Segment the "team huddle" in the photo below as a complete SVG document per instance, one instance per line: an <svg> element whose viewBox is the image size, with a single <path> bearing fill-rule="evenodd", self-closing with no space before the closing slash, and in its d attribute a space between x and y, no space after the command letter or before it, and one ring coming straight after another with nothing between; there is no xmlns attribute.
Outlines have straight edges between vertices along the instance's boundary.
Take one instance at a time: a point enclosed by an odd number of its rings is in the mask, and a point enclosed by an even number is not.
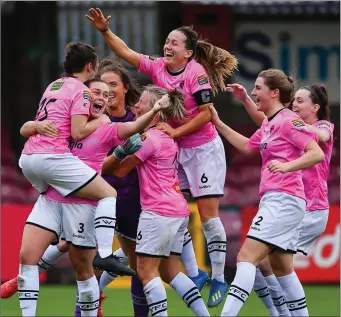
<svg viewBox="0 0 341 317"><path fill-rule="evenodd" d="M41 99L35 121L25 122L19 133L28 138L19 161L23 174L40 194L26 222L23 233L18 276L1 286L1 298L7 298L18 292L22 316L35 316L39 291L39 273L45 271L67 252L76 274L77 286L75 316L103 316L101 305L105 288L119 275L131 276L131 295L135 317L167 316L167 294L162 282L168 283L196 316L210 316L207 307L216 307L225 300L221 316L237 316L253 288L267 308L270 316L309 316L304 290L294 270L293 253L300 252L307 255L316 240L325 231L329 210L327 182L333 142L333 125L329 120L328 96L325 88L320 85L303 86L296 91L293 79L277 69L264 70L259 73L250 97L244 87L238 84L224 85L224 79L232 75L238 64L237 59L226 51L198 38L198 34L190 27L180 27L169 34L163 47L164 57L156 58L140 54L131 49L109 29L110 17L105 18L100 9L90 9L88 18L116 55L152 79L153 84L141 89L130 73L119 63L110 59L100 61L93 46L83 43L69 43L65 48L64 74L47 87ZM226 234L219 216L219 199L223 196L226 173L226 162L223 144L218 132L239 151L251 155L258 151L262 159L259 208L237 257L237 273L230 287L225 280ZM239 99L259 129L248 139L222 122L213 106L213 96L220 90L229 92ZM187 201L191 196L196 201L211 263L211 276L198 268L188 227L189 209ZM200 293L205 283L210 283L210 294L206 305ZM112 253L114 234L118 238L121 248ZM180 272L180 261L187 273Z"/></svg>

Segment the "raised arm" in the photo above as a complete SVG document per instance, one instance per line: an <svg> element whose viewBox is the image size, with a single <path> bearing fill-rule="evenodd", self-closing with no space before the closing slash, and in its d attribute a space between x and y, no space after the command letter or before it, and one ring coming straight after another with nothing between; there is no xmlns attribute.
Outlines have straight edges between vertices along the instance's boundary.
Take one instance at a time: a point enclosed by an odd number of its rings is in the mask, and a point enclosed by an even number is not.
<svg viewBox="0 0 341 317"><path fill-rule="evenodd" d="M217 112L213 106L209 106L212 113L212 122L216 127L219 132L236 148L240 151L246 154L252 154L253 152L249 146L249 139L235 131L222 122L219 117Z"/></svg>
<svg viewBox="0 0 341 317"><path fill-rule="evenodd" d="M98 8L90 8L89 12L91 16L86 15L86 18L91 21L96 29L101 32L106 42L111 49L116 55L124 60L135 68L139 69L140 63L140 54L129 48L124 41L111 32L109 28L109 24L112 16L108 16L106 19L103 15L102 11Z"/></svg>
<svg viewBox="0 0 341 317"><path fill-rule="evenodd" d="M118 137L122 140L126 139L132 135L142 131L143 130L148 126L160 110L168 107L169 105L169 100L168 95L164 95L161 99L157 101L151 110L140 117L136 120L132 122L128 122L119 124L118 129Z"/></svg>
<svg viewBox="0 0 341 317"><path fill-rule="evenodd" d="M309 130L316 133L318 137L318 141L322 143L328 142L330 139L330 134L327 130L322 127L324 126L318 127L317 127L310 125L306 124L308 125L306 125Z"/></svg>
<svg viewBox="0 0 341 317"><path fill-rule="evenodd" d="M266 117L264 113L260 111L257 110L257 106L252 99L247 93L246 89L241 85L237 84L228 84L226 87L226 91L231 92L236 99L240 100L251 118L255 123L259 128Z"/></svg>
<svg viewBox="0 0 341 317"><path fill-rule="evenodd" d="M92 120L88 122L88 117L85 115L72 115L71 118L71 137L75 140L79 140L85 138L91 134L100 126L105 123L110 121L109 117L106 115L102 115L98 118Z"/></svg>
<svg viewBox="0 0 341 317"><path fill-rule="evenodd" d="M33 135L38 134L44 135L50 137L56 137L60 134L58 130L55 126L53 122L54 121L47 120L43 120L45 121L29 121L24 124L21 128L20 130L20 134L25 137L29 137Z"/></svg>
<svg viewBox="0 0 341 317"><path fill-rule="evenodd" d="M190 133L194 132L204 125L205 123L210 122L212 117L211 112L209 109L209 105L214 105L210 104L208 105L203 105L199 107L200 113L195 117L186 123L174 129L168 124L166 123L162 123L158 124L157 128L162 131L174 138L177 138Z"/></svg>

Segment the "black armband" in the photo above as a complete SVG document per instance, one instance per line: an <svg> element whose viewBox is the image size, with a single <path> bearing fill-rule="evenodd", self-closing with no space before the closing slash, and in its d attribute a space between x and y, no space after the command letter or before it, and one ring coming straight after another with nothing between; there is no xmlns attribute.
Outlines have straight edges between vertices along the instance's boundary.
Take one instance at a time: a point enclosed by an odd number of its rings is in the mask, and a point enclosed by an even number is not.
<svg viewBox="0 0 341 317"><path fill-rule="evenodd" d="M198 105L199 106L211 103L213 102L213 94L212 89L205 89L198 91L193 94L194 97Z"/></svg>

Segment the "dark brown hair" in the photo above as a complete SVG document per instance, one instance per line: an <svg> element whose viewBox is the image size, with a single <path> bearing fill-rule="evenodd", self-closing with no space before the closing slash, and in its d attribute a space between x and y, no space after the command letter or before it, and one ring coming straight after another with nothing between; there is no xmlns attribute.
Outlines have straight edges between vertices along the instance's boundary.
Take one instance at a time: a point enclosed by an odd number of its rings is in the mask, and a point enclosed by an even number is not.
<svg viewBox="0 0 341 317"><path fill-rule="evenodd" d="M295 82L293 78L285 74L282 70L276 69L269 69L263 71L259 73L258 77L263 78L265 85L269 87L269 89L273 90L278 89L279 93L280 102L285 106L286 106L290 103L294 96L295 90Z"/></svg>
<svg viewBox="0 0 341 317"><path fill-rule="evenodd" d="M99 71L100 76L105 73L112 72L119 75L121 80L123 84L127 89L127 93L125 95L125 103L127 107L131 107L135 105L138 101L141 94L141 90L140 86L137 81L133 78L131 74L128 70L124 68L124 66L117 61L112 58L106 58L100 62Z"/></svg>
<svg viewBox="0 0 341 317"><path fill-rule="evenodd" d="M92 46L82 42L71 42L66 45L65 50L65 56L63 64L64 71L66 76L72 76L72 74L82 72L84 68L87 64L91 63L94 70L96 69L96 65L98 61L98 57L95 50Z"/></svg>
<svg viewBox="0 0 341 317"><path fill-rule="evenodd" d="M309 96L313 104L318 104L320 107L317 113L318 120L330 120L330 109L328 101L328 95L327 90L325 86L321 84L314 84L310 86L304 86L299 89L304 89L309 91L310 92L310 96Z"/></svg>
<svg viewBox="0 0 341 317"><path fill-rule="evenodd" d="M96 76L95 78L88 80L85 82L84 81L84 85L90 88L90 85L93 83L97 82L104 83L108 86L108 85L105 81L100 78L101 77Z"/></svg>
<svg viewBox="0 0 341 317"><path fill-rule="evenodd" d="M176 31L182 32L186 37L185 45L186 49L194 51L192 57L200 64L204 67L208 75L210 83L212 87L214 95L218 92L218 89L224 90L225 86L224 79L232 75L237 68L238 64L237 58L225 50L215 46L208 42L202 39L199 39L197 32L194 31L192 26L183 26L176 29Z"/></svg>

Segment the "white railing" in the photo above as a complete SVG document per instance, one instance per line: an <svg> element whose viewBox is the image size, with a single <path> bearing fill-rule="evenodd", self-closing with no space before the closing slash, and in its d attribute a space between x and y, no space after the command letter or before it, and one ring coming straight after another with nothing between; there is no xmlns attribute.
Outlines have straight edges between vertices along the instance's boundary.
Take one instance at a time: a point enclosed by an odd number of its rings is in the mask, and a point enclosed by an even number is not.
<svg viewBox="0 0 341 317"><path fill-rule="evenodd" d="M127 1L83 1L79 2L73 1L59 1L57 5L58 9L57 17L58 19L58 61L61 66L64 58L64 49L67 43L71 41L83 41L95 46L98 50L101 58L112 54L100 33L93 28L91 22L86 19L84 15L88 14L88 9L92 7L100 7L105 16L112 15L110 26L112 32L121 38L133 49L144 54L153 55L157 54L160 47L158 29L158 10L157 3L152 1L133 2Z"/></svg>

